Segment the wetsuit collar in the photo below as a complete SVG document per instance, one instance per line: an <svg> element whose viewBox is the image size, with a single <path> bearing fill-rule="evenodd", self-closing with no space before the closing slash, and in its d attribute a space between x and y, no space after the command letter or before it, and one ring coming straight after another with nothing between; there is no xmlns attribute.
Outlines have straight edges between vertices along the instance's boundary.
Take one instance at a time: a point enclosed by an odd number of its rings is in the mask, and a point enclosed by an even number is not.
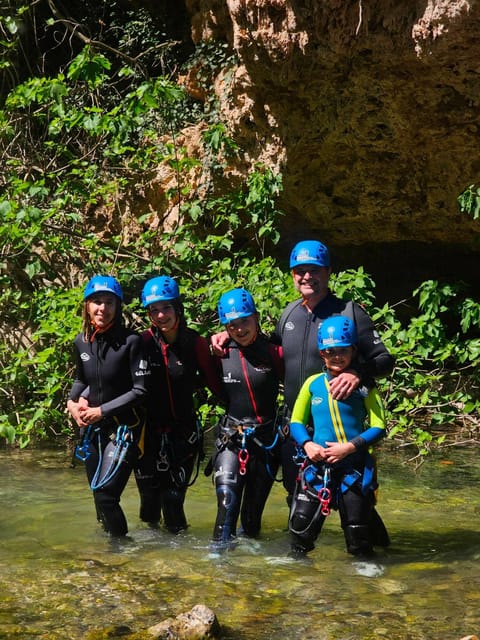
<svg viewBox="0 0 480 640"><path fill-rule="evenodd" d="M93 342L95 338L98 334L103 334L110 330L113 327L114 323L113 321L110 323L102 328L98 327L94 324L91 325L93 331L92 332L90 338L90 342Z"/></svg>

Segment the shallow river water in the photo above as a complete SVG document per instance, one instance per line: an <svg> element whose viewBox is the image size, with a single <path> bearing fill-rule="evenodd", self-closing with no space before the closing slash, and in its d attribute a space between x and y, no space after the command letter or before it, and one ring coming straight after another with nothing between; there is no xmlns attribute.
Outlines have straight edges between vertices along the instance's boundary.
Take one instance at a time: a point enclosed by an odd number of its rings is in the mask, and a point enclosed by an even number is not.
<svg viewBox="0 0 480 640"><path fill-rule="evenodd" d="M161 530L151 530L138 521L138 501L133 477L127 487L122 501L130 526L130 538L116 546L101 532L94 518L93 503L81 463L70 469L70 457L64 450L0 451L0 639L91 639L122 636L122 632L138 631L203 603L215 611L227 640L363 640L378 638L393 640L456 640L468 634L480 634L480 461L478 448L447 451L428 460L417 471L405 464L401 453L381 450L378 458L380 486L378 509L387 525L392 541L391 547L367 562L347 556L337 514L329 516L316 548L305 561L288 559L287 514L283 488L276 484L266 508L260 540L241 540L235 550L216 557L209 552L209 539L215 516L215 495L210 481L201 474L187 496L188 531L174 538Z"/></svg>

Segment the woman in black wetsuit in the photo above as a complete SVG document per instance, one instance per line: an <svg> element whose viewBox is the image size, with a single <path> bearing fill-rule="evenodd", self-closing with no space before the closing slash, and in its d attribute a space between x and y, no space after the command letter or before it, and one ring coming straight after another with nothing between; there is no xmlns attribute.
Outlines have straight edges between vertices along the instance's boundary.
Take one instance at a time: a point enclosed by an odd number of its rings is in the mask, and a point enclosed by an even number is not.
<svg viewBox="0 0 480 640"><path fill-rule="evenodd" d="M281 347L271 344L260 330L258 315L251 294L244 289L234 289L221 296L218 305L219 318L229 334L229 339L224 348L224 356L219 359L227 405L226 413L219 423L216 451L213 457L214 479L217 497L217 515L213 533L213 549L227 548L235 538L237 521L240 514L242 533L250 537L257 537L260 531L262 514L278 468L278 454L279 438L276 421L278 391L280 382L283 378L283 364Z"/></svg>
<svg viewBox="0 0 480 640"><path fill-rule="evenodd" d="M172 533L177 533L187 528L184 504L187 489L191 481L196 461L201 454L202 434L195 410L194 401L195 391L207 385L214 394L220 393L220 383L215 361L210 353L208 341L192 329L187 327L177 282L169 276L159 276L146 281L142 293L142 302L152 324L142 335L151 370L147 408L147 431L144 456L140 459L135 471L135 475L141 499L140 518L152 526L158 526L162 516L165 528Z"/></svg>
<svg viewBox="0 0 480 640"><path fill-rule="evenodd" d="M122 325L122 290L117 280L110 276L97 275L88 282L84 291L83 330L74 340L76 367L75 379L69 395L67 408L84 435L80 456L85 462L87 477L92 489L98 518L107 532L114 536L124 536L128 531L126 519L120 504L120 498L140 451L138 444L143 441L144 411L140 405L145 400L146 392L145 380L149 373L143 351L142 338ZM109 461L115 460L118 455L118 464L110 467Z"/></svg>

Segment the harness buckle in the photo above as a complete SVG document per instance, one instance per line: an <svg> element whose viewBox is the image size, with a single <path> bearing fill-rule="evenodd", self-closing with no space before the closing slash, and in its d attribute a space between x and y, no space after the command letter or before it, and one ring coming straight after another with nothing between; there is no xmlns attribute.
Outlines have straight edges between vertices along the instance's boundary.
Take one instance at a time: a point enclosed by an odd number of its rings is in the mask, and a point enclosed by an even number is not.
<svg viewBox="0 0 480 640"><path fill-rule="evenodd" d="M169 460L167 455L165 454L159 454L159 455L156 462L156 467L158 472L165 472L169 470L170 466Z"/></svg>
<svg viewBox="0 0 480 640"><path fill-rule="evenodd" d="M196 431L193 431L190 436L186 440L188 444L192 445L196 443L198 439L198 435Z"/></svg>

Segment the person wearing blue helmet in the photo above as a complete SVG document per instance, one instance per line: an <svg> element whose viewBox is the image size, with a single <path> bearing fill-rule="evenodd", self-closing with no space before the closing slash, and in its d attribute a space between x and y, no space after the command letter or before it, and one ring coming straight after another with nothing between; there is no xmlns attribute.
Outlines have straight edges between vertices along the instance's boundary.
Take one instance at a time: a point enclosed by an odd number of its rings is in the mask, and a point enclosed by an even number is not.
<svg viewBox="0 0 480 640"><path fill-rule="evenodd" d="M145 455L140 459L135 471L135 476L141 499L140 519L155 528L163 520L164 527L170 532L176 534L188 528L184 506L187 489L193 482L192 478L196 462L198 467L203 451L202 447L203 437L195 409L195 395L207 386L215 395L220 394L220 382L216 364L210 353L208 341L187 325L177 282L171 276L156 276L145 282L141 295L142 306L146 309L151 326L142 334L145 349L151 370L147 403L147 433L145 445Z"/></svg>
<svg viewBox="0 0 480 640"><path fill-rule="evenodd" d="M353 320L357 331L358 339L355 357L350 366L331 381L331 396L337 400L345 399L357 388L362 385L373 386L375 379L388 375L393 371L394 359L384 346L371 319L361 306L353 301L341 299L329 290L329 281L331 270L331 262L328 247L316 240L303 240L295 245L291 252L289 265L292 272L293 283L300 296L288 305L282 314L270 339L274 343L282 346L285 368L284 392L285 406L285 430L288 430L288 423L295 400L302 385L309 376L322 370L323 363L317 348L317 332L324 319L333 315L346 316ZM292 439L286 437L281 449L283 482L287 493L287 504L290 505L297 477L296 449ZM212 347L215 353L221 355L224 341L228 338L224 332L211 337Z"/></svg>
<svg viewBox="0 0 480 640"><path fill-rule="evenodd" d="M149 373L147 361L144 356L142 338L136 333L123 326L122 313L123 294L120 284L114 277L107 275L96 275L88 282L84 290L83 329L75 338L74 347L76 366L75 377L66 406L82 433L82 444L78 449L78 457L84 461L88 480L92 489L98 519L106 531L113 536L125 536L128 531L127 522L120 504L120 499L137 457L141 455L144 425L144 411L142 406L147 392L145 381ZM109 464L113 459L118 460L118 464Z"/></svg>
<svg viewBox="0 0 480 640"><path fill-rule="evenodd" d="M336 315L350 318L355 326L358 338L355 355L350 365L331 381L330 390L334 400L344 400L356 389L363 385L374 386L374 379L388 375L393 371L394 359L384 346L371 319L361 306L353 301L341 299L329 290L331 263L328 248L318 240L305 240L296 244L291 253L289 266L292 272L293 282L300 297L288 305L282 314L272 336L274 343L282 345L285 363L285 402L287 423L300 388L308 377L322 370L323 361L317 348L317 333L325 318ZM287 492L287 504L291 501L297 475L296 449L291 439L287 437L282 448L282 461L284 485Z"/></svg>
<svg viewBox="0 0 480 640"><path fill-rule="evenodd" d="M217 514L213 532L212 549L219 550L230 547L235 542L239 515L243 535L256 538L260 533L263 510L274 481L279 464L278 448L280 440L277 428L277 399L280 383L283 378L283 364L281 348L271 344L266 336L261 332L257 310L251 294L241 287L225 292L218 301L218 314L220 323L227 329L228 339L219 362L226 401L226 410L217 427L216 449L206 470L207 476L212 470L217 499Z"/></svg>
<svg viewBox="0 0 480 640"><path fill-rule="evenodd" d="M289 517L289 526L293 554L302 555L311 551L331 508L338 509L348 552L354 555L369 555L373 550L374 545L385 546L389 544L388 534L375 508L376 473L370 447L385 435L385 421L382 401L376 388L357 387L347 398L335 399L331 392L332 382L350 367L356 355L358 341L356 325L349 317L334 316L324 320L318 330L318 350L326 371L309 376L302 386L294 405L291 420L291 436L303 450L306 457L299 471ZM308 428L313 419L313 432Z"/></svg>

